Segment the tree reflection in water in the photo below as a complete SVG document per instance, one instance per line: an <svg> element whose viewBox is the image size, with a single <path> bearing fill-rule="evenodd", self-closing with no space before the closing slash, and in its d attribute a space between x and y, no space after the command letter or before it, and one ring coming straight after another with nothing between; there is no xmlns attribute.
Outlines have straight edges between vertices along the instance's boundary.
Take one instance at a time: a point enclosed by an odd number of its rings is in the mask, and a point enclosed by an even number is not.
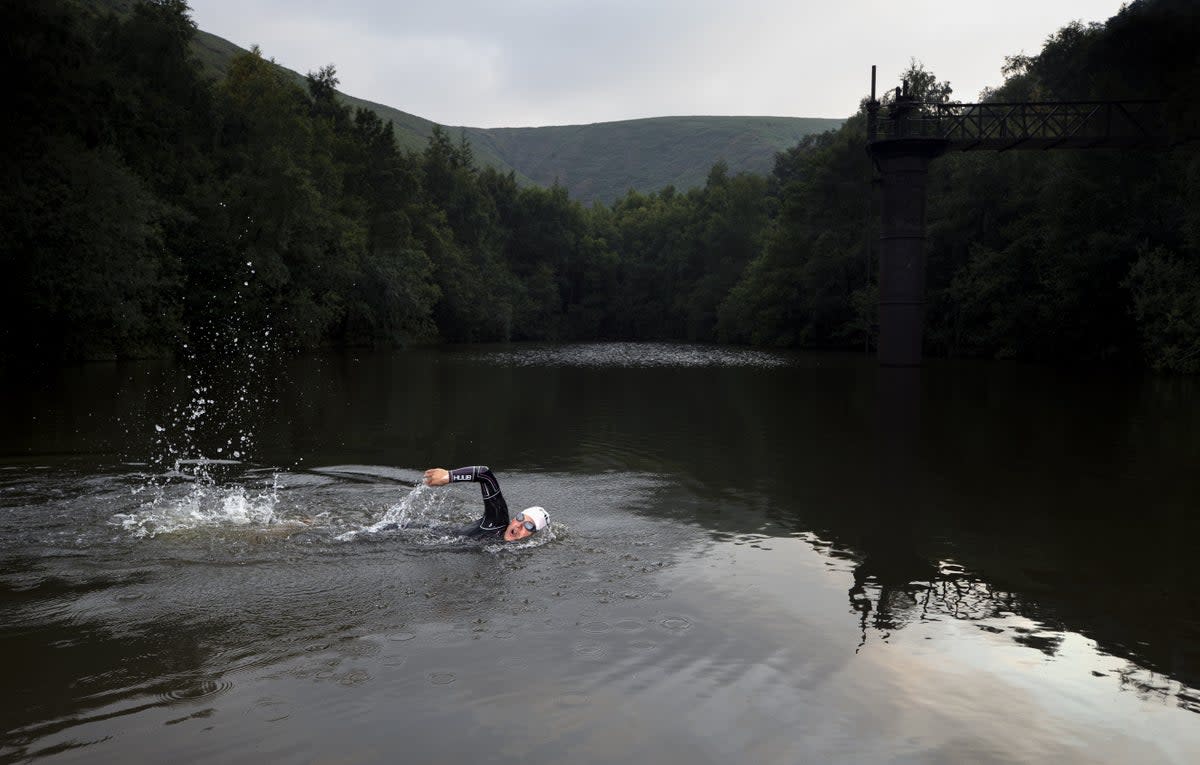
<svg viewBox="0 0 1200 765"><path fill-rule="evenodd" d="M888 642L894 632L921 622L939 621L945 618L972 623L986 633L1009 635L1014 643L1036 650L1052 658L1060 657L1071 631L1062 624L1050 624L1027 615L1038 611L1038 604L1027 603L1017 594L997 587L973 575L955 561L941 560L934 565L914 556L892 556L883 564L877 556L867 556L857 561L848 595L850 607L859 617L861 637L855 653L863 650L874 633L881 642ZM1096 652L1120 664L1109 671L1091 670L1094 676L1116 676L1121 691L1136 693L1140 700L1175 704L1188 711L1200 713L1200 691L1170 676L1136 664L1125 658L1106 653L1097 645ZM833 549L827 542L816 549Z"/></svg>

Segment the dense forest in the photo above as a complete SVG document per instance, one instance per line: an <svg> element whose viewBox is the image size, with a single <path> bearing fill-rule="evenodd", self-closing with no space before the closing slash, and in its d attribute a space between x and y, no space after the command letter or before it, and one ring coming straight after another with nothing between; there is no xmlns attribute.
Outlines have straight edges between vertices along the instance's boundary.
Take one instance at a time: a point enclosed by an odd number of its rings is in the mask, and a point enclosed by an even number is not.
<svg viewBox="0 0 1200 765"><path fill-rule="evenodd" d="M0 164L0 265L5 273L0 351L6 358L87 359L159 355L270 338L281 348L503 340L674 339L815 348L871 348L875 330L873 178L865 150L865 112L780 154L769 176L732 172L718 161L701 189L632 191L610 204L585 207L560 186L532 187L476 162L466 137L436 130L422 151L400 150L389 122L335 98L336 71L325 66L298 87L256 49L233 60L222 78L213 80L189 51L195 29L185 0L147 0L121 16L87 10L72 0L19 0L0 7L11 116L0 125L7 160ZM1136 365L1200 372L1200 160L1193 144L1162 152L1023 152L947 156L935 162L930 176L927 353ZM1145 0L1131 3L1105 24L1064 26L1035 55L1010 57L991 100L1165 97L1178 136L1196 135L1197 105L1184 87L1200 80L1200 19L1191 0ZM950 86L916 64L907 75L920 96L949 99Z"/></svg>

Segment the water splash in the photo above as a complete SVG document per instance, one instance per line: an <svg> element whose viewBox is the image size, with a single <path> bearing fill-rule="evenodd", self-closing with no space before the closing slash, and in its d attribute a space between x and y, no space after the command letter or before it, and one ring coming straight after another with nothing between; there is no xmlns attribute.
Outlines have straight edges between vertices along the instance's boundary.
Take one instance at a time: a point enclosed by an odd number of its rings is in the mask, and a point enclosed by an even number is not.
<svg viewBox="0 0 1200 765"><path fill-rule="evenodd" d="M180 339L179 354L180 377L164 392L170 404L153 420L153 453L146 462L162 471L149 477L134 494L149 493L153 498L131 513L117 513L112 520L138 538L208 526L268 526L280 522L276 515L278 488L277 474L266 484L244 485L243 467L250 459L256 442L252 425L267 396L264 364L275 356L276 344L269 329L249 320L241 301L242 295L235 282L246 288L256 272L252 261L246 261L245 274L230 273L234 294L231 310L191 328L192 337ZM143 439L131 438L132 443L141 443Z"/></svg>
<svg viewBox="0 0 1200 765"><path fill-rule="evenodd" d="M416 506L423 495L427 493L428 486L422 482L416 485L400 502L387 509L379 522L372 527L384 527L393 524L400 528L404 528L408 513Z"/></svg>
<svg viewBox="0 0 1200 765"><path fill-rule="evenodd" d="M160 469L132 491L136 495L148 494L152 497L133 513L117 513L112 520L138 539L202 527L237 526L266 526L277 523L278 483L276 473L264 484L261 480L246 482L244 474L247 454L253 443L253 434L247 425L246 408L257 403L257 397L249 391L247 380L241 380L232 397L216 394L212 383L195 385L189 400L171 406L164 421L155 425L154 454L147 463ZM186 374L189 382L204 374L195 370Z"/></svg>
<svg viewBox="0 0 1200 765"><path fill-rule="evenodd" d="M250 527L259 528L282 524L298 524L302 522L280 518L276 512L279 496L277 479L273 476L270 483L256 492L238 484L223 487L208 477L190 482L152 483L147 486L154 496L134 512L114 514L112 521L136 538L151 538L161 534L174 533L208 527ZM136 494L144 489L134 489Z"/></svg>
<svg viewBox="0 0 1200 765"><path fill-rule="evenodd" d="M162 392L169 403L152 419L154 452L149 461L168 470L177 470L181 460L248 460L255 447L255 436L252 424L269 398L269 370L279 355L279 342L272 332L273 318L269 308L255 308L246 299L257 287L257 269L252 258L227 268L224 297L210 296L208 306L199 308L185 336L179 336L176 357L181 375ZM130 436L131 443L145 443L142 439Z"/></svg>
<svg viewBox="0 0 1200 765"><path fill-rule="evenodd" d="M372 534L406 528L411 521L426 520L435 515L435 508L441 505L446 495L432 492L423 482L419 482L399 502L387 508L379 520L369 525L343 533L337 537L337 541L348 541L365 534Z"/></svg>

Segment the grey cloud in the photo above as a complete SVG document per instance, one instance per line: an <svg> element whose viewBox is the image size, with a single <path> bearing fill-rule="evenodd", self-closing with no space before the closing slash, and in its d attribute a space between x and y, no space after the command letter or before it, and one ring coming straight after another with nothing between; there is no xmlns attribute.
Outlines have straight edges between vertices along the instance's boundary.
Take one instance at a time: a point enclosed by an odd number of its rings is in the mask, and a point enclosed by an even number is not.
<svg viewBox="0 0 1200 765"><path fill-rule="evenodd" d="M846 116L866 91L870 64L880 63L882 85L889 85L914 55L970 99L984 86L998 84L1003 55L1037 50L1046 36L1083 12L1086 20L1102 20L1117 11L1121 0L1048 0L1010 5L1001 19L983 4L918 0L904 4L876 0L844 0L838 3L785 0L602 1L558 0L387 2L380 0L348 0L340 4L307 0L192 0L200 26L245 46L255 41L283 63L303 71L331 62L338 66L346 91L450 124L485 126L584 122L663 114L775 114L799 116Z"/></svg>

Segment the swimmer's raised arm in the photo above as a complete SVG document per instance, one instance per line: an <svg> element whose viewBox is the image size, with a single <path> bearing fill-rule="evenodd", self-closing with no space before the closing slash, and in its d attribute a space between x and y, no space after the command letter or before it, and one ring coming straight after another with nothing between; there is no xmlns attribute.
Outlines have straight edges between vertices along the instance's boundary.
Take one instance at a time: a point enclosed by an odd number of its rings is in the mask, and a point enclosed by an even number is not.
<svg viewBox="0 0 1200 765"><path fill-rule="evenodd" d="M443 486L452 482L476 482L480 484L485 511L481 527L489 531L500 531L510 522L506 503L499 486L499 481L487 466L469 466L448 471L443 468L433 468L425 471L424 480L427 486Z"/></svg>
<svg viewBox="0 0 1200 765"><path fill-rule="evenodd" d="M467 533L472 536L492 535L501 536L506 541L518 541L545 527L548 523L548 516L542 507L530 507L510 521L506 502L500 489L498 479L487 466L469 466L448 471L443 468L432 468L424 471L424 484L430 486L443 486L453 482L476 482L480 484L484 503L484 516Z"/></svg>

